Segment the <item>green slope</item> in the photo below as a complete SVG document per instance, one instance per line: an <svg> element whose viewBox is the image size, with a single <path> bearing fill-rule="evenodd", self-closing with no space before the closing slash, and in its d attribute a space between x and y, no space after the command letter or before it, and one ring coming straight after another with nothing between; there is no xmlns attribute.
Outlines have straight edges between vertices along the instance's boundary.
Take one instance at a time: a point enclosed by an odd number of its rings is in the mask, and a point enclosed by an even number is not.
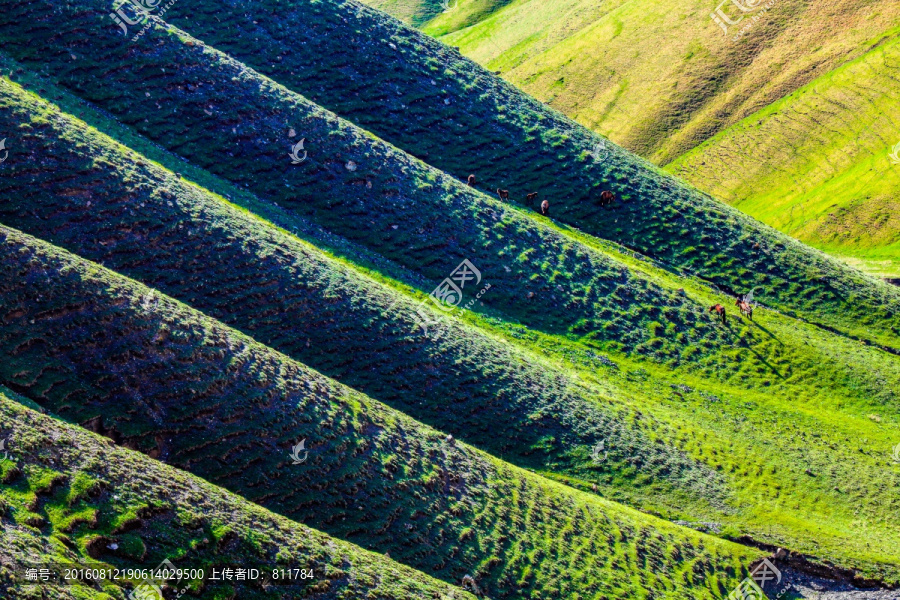
<svg viewBox="0 0 900 600"><path fill-rule="evenodd" d="M719 598L727 594L761 553L679 527L511 467L409 419L149 289L9 228L3 230L0 302L7 314L0 330L0 348L11 359L1 365L0 380L62 416L101 431L126 446L150 453L266 506L343 539L389 553L396 560L454 583L470 573L488 596L498 598L562 596L647 598L662 591L676 598ZM301 439L308 441L309 461L291 465L290 447Z"/></svg>
<svg viewBox="0 0 900 600"><path fill-rule="evenodd" d="M169 294L348 385L470 443L523 466L580 474L594 484L603 483L584 468L591 465L589 457L570 453L573 447L594 445L600 437L621 448L620 461L643 460L654 494L677 497L676 506L685 500L679 493L688 493L703 502L722 502L722 485L696 484L716 477L675 448L651 439L657 437L624 401L611 405L600 390L589 389L564 369L536 363L536 357L484 333L448 319L436 308L420 307L385 282L354 272L347 263L330 257L165 170L152 167L146 157L127 151L72 117L61 114L8 80L0 80L1 128L28 132L16 137L16 154L0 183L0 221L43 238ZM439 321L426 336L417 310L428 314L426 322ZM465 425L477 421L490 422L489 429ZM45 168L37 173L28 165L41 160ZM441 401L425 401L433 393Z"/></svg>
<svg viewBox="0 0 900 600"><path fill-rule="evenodd" d="M460 0L456 9L438 14L422 28L491 69L502 69L504 78L587 126L659 164L665 164L720 131L871 49L896 25L900 10L895 3L815 0L808 2L777 2L767 11L761 11L748 34L735 43L709 16L720 3L694 0L666 6L649 0L621 0L599 3L588 0L515 0L511 2ZM366 0L368 4L407 20L410 10L400 11L386 0ZM415 11L429 11L430 0L421 1ZM733 6L724 7L732 19L740 14ZM732 28L732 34L750 21L752 11L743 24Z"/></svg>
<svg viewBox="0 0 900 600"><path fill-rule="evenodd" d="M740 322L725 328L742 342L721 361L725 370L738 370L731 386L716 384L716 369L680 372L611 352L614 363L566 340L477 320L451 326L446 339L426 343L400 307L396 291L348 272L346 263L327 258L124 149L6 82L1 84L6 128L28 132L17 136L17 154L7 163L1 218L162 289L417 417L519 464L570 477L568 483L651 508L676 519L719 521L749 535L890 579L891 547L890 523L896 514L896 483L882 465L897 432L896 390L900 374L891 356L766 311L752 327ZM655 282L685 288L685 297L703 306L725 299L687 279L675 279L632 258L627 266ZM860 509L870 517L873 530L885 530L877 544L863 546L853 530ZM602 438L609 453L601 465L593 464L590 449ZM477 329L507 338L514 348L500 347ZM691 344L681 331L676 335L690 364ZM772 416L791 432L789 436L773 434ZM757 373L753 354L773 363ZM706 466L700 469L680 459L680 451ZM861 454L846 440L866 438ZM45 91L47 83L35 78L29 85ZM133 144L141 145L139 137L123 135ZM194 168L195 176L217 183ZM526 347L546 354L539 358Z"/></svg>
<svg viewBox="0 0 900 600"><path fill-rule="evenodd" d="M900 143L900 97L897 93L897 78L900 71L900 38L896 34L869 53L821 77L791 95L750 116L669 165L672 172L759 219L806 242L833 253L848 256L879 275L900 278L900 226L898 196L900 189L900 160L891 160L892 148Z"/></svg>
<svg viewBox="0 0 900 600"><path fill-rule="evenodd" d="M254 582L241 581L219 582L188 577L170 579L168 590L188 590L188 598L290 598L343 599L474 598L459 587L452 587L389 560L275 515L202 480L131 451L114 446L109 440L23 407L0 387L0 436L7 442L5 456L0 455L0 593L5 598L36 598L113 600L144 581L132 573L96 582L28 582L25 569L68 565L94 569L155 569L165 560L182 570L237 568L256 569L269 575ZM312 570L315 577L288 585L271 578L272 568Z"/></svg>
<svg viewBox="0 0 900 600"><path fill-rule="evenodd" d="M708 193L732 202L756 218L840 256L878 276L897 276L896 236L880 216L900 190L894 174L873 182L875 190L855 183L889 167L880 160L864 165L863 154L873 150L882 159L885 149L898 143L895 108L883 104L895 86L896 61L878 61L878 46L896 38L897 4L892 2L776 2L747 38L731 42L709 16L717 2L687 2L673 6L638 0L597 3L586 0L519 1L486 7L482 0L461 0L459 8L415 24L491 69L502 69L503 77L581 123L661 165L674 161L718 133L736 126L724 139L747 144L721 146L721 141L701 152L710 159L688 159L701 173L680 169L676 173ZM827 104L806 103L799 111L746 137L747 125L772 116L770 107L813 81L840 88L829 93ZM368 0L370 4L408 21L409 13L380 0ZM835 79L831 74L849 61L858 66ZM885 114L863 100L880 95ZM773 189L797 202L771 202ZM735 151L748 161L735 168ZM871 226L878 231L875 237L862 230ZM760 164L769 166L767 176L759 172ZM859 60L873 49L863 68ZM869 142L878 137L881 144L874 148ZM836 195L838 201L818 202ZM826 157L818 143L830 150ZM726 12L738 12L726 3ZM804 143L816 139L816 148Z"/></svg>
<svg viewBox="0 0 900 600"><path fill-rule="evenodd" d="M442 220L447 211L466 212L487 228L504 213L484 199L347 124L198 43L182 44L185 34L154 24L135 47L107 35L115 27L104 20L103 2L82 2L61 7L50 3L12 3L4 27L5 49L34 67L52 66L52 75L81 96L95 102L162 145L221 176L248 187L264 199L310 216L328 229L368 247L436 282L474 250L500 258L495 246L469 244L471 231ZM521 175L544 195L567 197L565 204L554 203L553 216L597 234L624 241L660 259L692 270L732 291L764 288L766 304L799 311L827 325L897 347L898 293L686 189L630 156L613 149L614 157L593 171L586 152L599 139L509 89L509 107L498 115L497 98L484 95L483 105L502 131L483 128L483 139L534 157L526 170L492 151L488 163ZM387 22L394 39L419 57L421 69L449 71L440 84L397 97L397 103L421 99L416 112L393 127L415 130L407 125L436 104L457 120L446 120L441 111L426 112L428 123L445 119L448 131L464 126L451 100L457 88L472 86L485 75L425 38ZM489 296L484 303L503 307L510 317L554 332L581 324L594 330L598 316L589 306L553 313L550 322L544 304L529 303L528 293L549 292L555 283L551 273L573 268L545 262L530 287L522 280ZM320 36L342 27L349 35L354 29L341 23L360 9L336 14L326 4L299 5L280 14L281 36L295 30L285 24L307 17L305 34L312 40L316 15L322 19ZM343 61L347 52L361 57L360 44L366 44L370 64L394 64L398 58L380 60L370 52L395 52L371 34L352 43L336 34L330 37L345 48L344 55L315 52L315 68L320 75L343 81L357 79L322 65L323 56ZM309 139L310 159L295 169L286 158L290 128ZM592 198L607 184L625 200L612 209L600 209ZM449 161L430 156L428 161L459 174L449 163L464 160L471 167L471 146L465 152L455 151ZM62 33L49 26L49 16L58 12L80 29ZM327 90L312 78L303 80L315 99ZM555 148L556 161L534 143L539 137ZM174 124L161 99L176 102L178 119ZM437 130L427 143L452 151ZM378 30L368 11L362 10L366 31ZM40 42L61 36L67 51ZM534 252L533 244L515 251L521 257ZM531 138L530 150L520 151L517 142ZM357 226L361 218L371 226L367 231ZM13 27L13 22L29 22L27 28ZM383 119L390 111L380 111L374 119ZM343 97L358 101L343 87ZM540 300L554 302L552 294L545 294ZM356 85L373 85L368 78ZM585 298L583 289L573 298Z"/></svg>

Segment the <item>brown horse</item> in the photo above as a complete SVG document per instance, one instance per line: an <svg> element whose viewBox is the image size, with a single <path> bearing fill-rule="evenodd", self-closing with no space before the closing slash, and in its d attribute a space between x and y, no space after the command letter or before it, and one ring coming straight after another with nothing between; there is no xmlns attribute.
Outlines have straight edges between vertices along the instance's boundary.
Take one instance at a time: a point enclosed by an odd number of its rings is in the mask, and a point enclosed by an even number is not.
<svg viewBox="0 0 900 600"><path fill-rule="evenodd" d="M600 194L600 206L607 206L612 204L616 199L616 197L614 193L608 190L605 191Z"/></svg>
<svg viewBox="0 0 900 600"><path fill-rule="evenodd" d="M475 187L476 183L476 178L474 174L472 174L468 176L467 185L470 187Z"/></svg>
<svg viewBox="0 0 900 600"><path fill-rule="evenodd" d="M727 324L727 318L726 311L725 307L720 304L716 304L709 308L708 312L716 312L721 319L723 324Z"/></svg>
<svg viewBox="0 0 900 600"><path fill-rule="evenodd" d="M543 200L541 204L541 211L543 215L547 214L549 210L549 203L547 200Z"/></svg>
<svg viewBox="0 0 900 600"><path fill-rule="evenodd" d="M538 195L536 192L534 193L527 194L526 198L528 202L532 202L537 199Z"/></svg>
<svg viewBox="0 0 900 600"><path fill-rule="evenodd" d="M752 321L753 307L747 302L740 298L736 300L735 305L739 307L741 314L745 316Z"/></svg>
<svg viewBox="0 0 900 600"><path fill-rule="evenodd" d="M497 192L501 200L508 200L509 198L509 191L507 190L502 190L498 188Z"/></svg>

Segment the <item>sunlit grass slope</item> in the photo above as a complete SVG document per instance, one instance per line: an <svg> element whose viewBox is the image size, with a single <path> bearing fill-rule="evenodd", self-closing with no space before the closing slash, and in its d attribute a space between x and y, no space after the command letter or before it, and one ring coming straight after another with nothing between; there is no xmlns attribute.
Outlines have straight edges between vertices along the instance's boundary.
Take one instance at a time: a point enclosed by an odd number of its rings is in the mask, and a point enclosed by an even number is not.
<svg viewBox="0 0 900 600"><path fill-rule="evenodd" d="M417 25L491 69L501 69L504 78L580 122L658 164L691 164L676 173L706 192L732 203L768 224L837 255L877 276L897 276L897 234L883 222L900 190L895 173L887 173L884 162L864 160L900 142L897 134L896 101L887 102L896 87L897 61L880 48L896 39L899 6L894 2L776 2L744 39L731 42L709 16L717 1L665 3L637 0L596 3L586 0L524 0L499 4L462 0L458 7ZM772 105L813 82L833 88L825 102L815 106L808 86L804 106L790 116ZM686 161L681 157L712 136L732 127L743 133L728 132L724 146L721 139ZM373 0L369 3L408 21L408 14L385 2ZM757 121L774 115L778 113L776 129L756 126ZM734 6L726 2L725 11L738 13ZM862 99L878 96L872 105ZM749 17L731 33L750 22Z"/></svg>
<svg viewBox="0 0 900 600"><path fill-rule="evenodd" d="M51 74L82 97L91 100L167 148L271 201L308 216L332 231L358 242L438 283L461 258L500 252L495 245L471 245L472 228L491 226L507 214L476 193L346 123L179 32L156 23L134 47L109 34L115 28L104 21L104 2L83 0L74 4L14 3L1 30L8 51L37 68L51 67ZM486 162L535 183L524 188L567 199L554 202L553 216L599 235L622 241L680 268L688 268L736 293L759 287L765 289L767 303L891 346L897 346L898 293L727 208L690 191L616 148L603 166L594 165L587 152L600 139L506 87L508 93L511 105L499 115L495 96L485 95L486 107L494 110L482 131L496 141ZM530 325L542 317L544 329L572 328L580 319L592 329L597 316L581 306L548 314L543 303L554 302L551 273L561 268L546 260L539 271L529 270L524 276L536 280L498 288L484 303L504 307L508 315ZM465 77L454 72L413 94L426 101L418 109L453 106L452 88L473 85L478 77L499 86L468 62L457 64ZM432 69L458 59L426 38L388 24L404 36L394 36L408 57L427 65L426 47L433 50ZM343 22L355 13L335 13L324 3L293 8L305 12L305 35L311 38L316 14L323 18L322 30L356 31ZM520 154L520 140L541 138L555 148L556 157L542 155L545 145L532 144L530 170L495 152ZM531 246L506 249L512 268L542 249L550 259L558 249ZM299 136L306 136L309 160L292 166L286 153ZM355 79L321 63L323 57L337 53L315 52L316 72L342 82ZM622 198L612 209L597 206L596 196L607 185ZM471 227L451 229L447 213L462 210L476 220ZM429 122L440 121L440 110L393 119L398 129L427 114ZM58 12L78 28L60 34L47 19ZM376 36L368 35L359 42L379 53L396 52ZM451 148L439 133L427 139L433 150ZM471 164L472 147L454 152L453 159ZM459 113L451 107L447 127L463 127ZM312 77L306 84L314 100L322 89ZM591 301L585 290L569 296L569 302ZM379 60L369 52L368 64L394 64L399 59ZM378 24L359 8L367 30ZM596 281L610 274L605 266L596 270ZM289 6L278 22L290 24ZM498 138L493 123L510 135ZM345 88L343 97L357 101ZM48 43L61 36L65 44ZM345 53L355 46L344 41Z"/></svg>
<svg viewBox="0 0 900 600"><path fill-rule="evenodd" d="M185 591L190 598L343 598L347 599L474 598L468 593L398 564L381 555L366 551L269 512L196 477L111 443L108 439L38 413L15 402L0 387L0 432L6 442L6 456L0 456L0 593L4 598L107 599L120 598L143 581L139 578L106 579L95 584L27 581L25 570L67 564L100 569L155 569L166 559L175 568L187 570L237 568L256 569L269 575L254 582L232 580L228 582L185 578L169 580L166 591ZM314 577L286 585L270 577L274 568L312 570Z"/></svg>
<svg viewBox="0 0 900 600"><path fill-rule="evenodd" d="M678 519L718 521L730 536L743 535L802 551L819 560L860 568L868 575L890 579L895 546L889 524L896 516L897 490L887 458L897 432L897 361L890 355L768 311L758 311L754 325L734 318L721 329L740 345L720 351L714 364L693 353L690 333L676 326L675 342L686 368L664 366L627 351L596 355L596 341L575 342L536 333L492 317L448 325L445 339L423 340L398 289L352 273L351 264L329 258L127 150L6 81L2 83L3 128L16 132L15 153L6 165L0 218L161 289L416 417L516 463L534 468L586 490L597 484L597 492ZM53 96L161 161L215 187L223 182L163 152L38 79L10 66L33 89ZM643 278L684 291L683 296L703 306L728 300L689 278L674 278L643 261L618 253L623 265ZM864 514L877 542L863 544L853 531ZM590 452L599 439L605 443L601 462L594 462ZM258 199L239 194L246 207L266 208ZM785 427L794 433L786 438L777 432ZM582 235L583 244L600 244ZM490 339L505 337L503 347Z"/></svg>
<svg viewBox="0 0 900 600"><path fill-rule="evenodd" d="M2 353L11 359L0 365L0 381L59 415L102 431L123 445L149 453L285 515L362 546L389 552L394 559L452 583L471 575L490 598L561 596L643 598L662 592L678 598L718 598L727 594L759 552L688 530L533 475L477 451L355 392L154 291L9 228L3 230L0 303L8 309L0 330ZM302 464L293 464L289 449L300 440L306 441Z"/></svg>
<svg viewBox="0 0 900 600"><path fill-rule="evenodd" d="M836 254L849 256L881 276L900 278L900 110L900 38L896 34L868 54L821 77L791 95L750 116L668 166L670 171L759 219L806 242Z"/></svg>
<svg viewBox="0 0 900 600"><path fill-rule="evenodd" d="M418 307L398 289L354 271L349 264L329 256L161 168L39 100L8 80L0 80L1 127L22 132L15 137L15 155L0 182L0 220L144 282L367 394L485 450L531 468L553 467L560 472L582 472L590 457L571 453L572 447L589 446L604 438L626 452L620 460L641 460L653 486L722 502L721 482L705 483L714 474L658 440L653 424L644 422L626 402L611 403L599 390L587 388L563 368L552 372L532 354L444 316L434 307ZM44 163L39 173L30 168L35 160ZM641 328L625 319L622 327Z"/></svg>
<svg viewBox="0 0 900 600"><path fill-rule="evenodd" d="M515 0L509 3L461 0L457 9L438 14L422 28L489 68L502 70L504 78L568 115L631 150L664 165L719 131L851 60L861 56L882 41L882 36L896 27L900 11L896 3L816 0L810 2L778 1L737 42L731 39L751 18L731 28L729 37L709 16L720 3L706 0L688 0L662 4L649 0L616 0L600 3L589 0ZM366 3L391 12L394 7L372 0ZM740 13L733 7L725 7L728 12Z"/></svg>

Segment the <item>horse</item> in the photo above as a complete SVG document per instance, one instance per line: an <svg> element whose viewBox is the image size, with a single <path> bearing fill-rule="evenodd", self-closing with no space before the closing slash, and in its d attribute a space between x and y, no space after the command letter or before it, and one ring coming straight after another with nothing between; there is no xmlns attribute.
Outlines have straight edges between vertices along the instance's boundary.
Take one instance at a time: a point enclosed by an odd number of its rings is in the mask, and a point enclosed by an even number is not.
<svg viewBox="0 0 900 600"><path fill-rule="evenodd" d="M548 201L544 200L541 204L541 210L543 215L545 215L548 213L549 207L550 206Z"/></svg>
<svg viewBox="0 0 900 600"><path fill-rule="evenodd" d="M470 174L472 175L469 175L467 181L467 185L470 187L475 187L476 183L476 178L474 174Z"/></svg>
<svg viewBox="0 0 900 600"><path fill-rule="evenodd" d="M617 199L614 193L608 190L605 191L600 194L600 206L607 206L613 203Z"/></svg>
<svg viewBox="0 0 900 600"><path fill-rule="evenodd" d="M507 190L502 190L498 188L497 192L501 200L508 200L509 198L509 191Z"/></svg>
<svg viewBox="0 0 900 600"><path fill-rule="evenodd" d="M538 193L537 192L533 193L527 194L526 198L528 202L531 202L537 199L538 195Z"/></svg>
<svg viewBox="0 0 900 600"><path fill-rule="evenodd" d="M716 304L709 308L708 312L716 312L721 319L723 324L727 324L727 318L726 311L725 307L720 304Z"/></svg>
<svg viewBox="0 0 900 600"><path fill-rule="evenodd" d="M752 305L751 305L742 298L738 298L734 304L739 307L741 314L745 316L752 321L753 309Z"/></svg>

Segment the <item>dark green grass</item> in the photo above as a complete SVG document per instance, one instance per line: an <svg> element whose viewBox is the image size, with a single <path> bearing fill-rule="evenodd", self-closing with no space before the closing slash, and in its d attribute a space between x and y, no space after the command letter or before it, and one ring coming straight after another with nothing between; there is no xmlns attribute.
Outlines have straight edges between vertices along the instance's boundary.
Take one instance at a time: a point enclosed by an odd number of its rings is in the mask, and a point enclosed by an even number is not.
<svg viewBox="0 0 900 600"><path fill-rule="evenodd" d="M391 305L400 295L367 278L352 275L346 263L328 258L134 155L5 81L2 96L7 129L22 131L16 138L17 155L7 165L1 218L150 283L398 408L493 453L586 490L595 482L602 494L676 518L728 522L731 536L736 530L892 581L890 542L884 536L870 549L857 548L847 539L853 508L869 513L878 532L897 512L891 500L897 487L877 457L890 446L897 416L893 404L897 368L890 356L764 310L753 324L733 317L726 329L774 366L759 373L738 347L719 358L733 373L729 385L721 385L714 363L689 372L615 353L616 369L595 355L596 348L499 321L467 315L433 346L421 338L405 311ZM685 295L702 306L725 300L689 279L677 279L643 261L618 254L622 263L641 277L673 289L684 286ZM785 426L817 441L816 456L773 432ZM591 463L590 447L603 438L610 453L602 466ZM690 332L679 332L683 352L691 356ZM700 470L680 458L680 451L707 466ZM877 426L865 416L879 413L886 422ZM506 335L511 345L499 346L493 336ZM723 478L727 483L727 503L721 504ZM863 455L848 440L862 439ZM28 84L39 92L44 84L35 79ZM753 464L772 465L772 469L753 470ZM38 173L28 167L37 162L45 167ZM710 410L708 396L721 397ZM579 236L589 246L598 241Z"/></svg>
<svg viewBox="0 0 900 600"><path fill-rule="evenodd" d="M35 68L45 68L63 84L177 154L258 194L263 199L286 206L438 283L463 257L482 262L499 284L484 303L504 311L508 317L547 331L599 332L631 346L641 346L656 319L651 309L677 300L643 293L636 317L646 319L646 327L612 332L602 326L621 317L621 310L602 311L603 302L635 303L617 292L629 279L617 266L538 227L538 237L524 238L521 230L533 227L534 218L503 208L329 114L317 106L195 42L187 46L185 33L156 24L134 45L117 38L104 0L82 0L64 5L47 2L13 3L0 23L4 49ZM861 336L900 348L895 330L900 320L898 293L751 221L732 209L706 200L616 148L603 166L593 166L587 153L597 139L574 125L551 127L550 116L537 113L530 127L521 126L519 136L492 134L492 145L521 151L534 143L543 153L524 167L494 155L488 163L515 166L516 173L541 173L548 181L577 183L581 191L527 184L554 200L553 216L593 233L619 241L716 282L735 293L757 287L767 304L796 311ZM433 120L444 119L433 103L461 96L462 90L421 80L414 93ZM488 123L515 121L538 106L510 91L508 112L481 115ZM321 2L301 13L321 17L333 38L342 38L336 26L351 13L335 13L332 6ZM448 67L452 54L433 46L435 54L419 53L416 59L436 73ZM612 210L600 209L593 200L603 187L611 187L623 200ZM299 137L306 137L309 160L292 166L286 152ZM371 80L322 66L318 50L316 69L329 77L357 79L360 85L372 86ZM365 49L345 38L341 43L375 62L394 64ZM410 43L425 50L433 43L409 30ZM661 337L649 350L664 356L673 354ZM319 81L308 79L304 92L318 100ZM414 153L453 173L458 171L410 147ZM396 120L400 128L417 119L415 111ZM453 146L436 133L441 153ZM371 91L360 103L375 104L379 97ZM570 288L557 295L553 289L563 281ZM469 142L466 153L478 155L478 146ZM412 96L402 98L408 107L417 104ZM712 335L707 351L716 345L717 333ZM54 25L60 19L68 24L63 30Z"/></svg>
<svg viewBox="0 0 900 600"><path fill-rule="evenodd" d="M109 440L21 406L0 388L0 433L8 442L8 459L0 458L0 595L7 599L120 599L142 579L125 577L95 583L27 582L24 569L76 563L84 568L155 569L166 558L179 569L204 569L209 577L213 568L254 568L271 575L272 569L311 569L316 577L289 585L274 585L271 576L249 583L245 581L217 582L206 579L171 580L168 588L174 591L188 588L188 598L266 598L352 599L473 598L469 594L385 558L280 517L193 476L113 444Z"/></svg>
<svg viewBox="0 0 900 600"><path fill-rule="evenodd" d="M551 202L551 217L601 237L613 240L713 282L736 295L757 287L766 304L900 349L900 295L892 289L688 187L513 88L448 47L369 8L341 0L287 2L283 0L266 0L237 6L204 0L172 7L166 19L275 80L460 180L476 173L481 189L492 195L497 188L510 189L514 201L523 203L527 193L536 192ZM622 199L610 209L598 206L599 193L608 188ZM597 165L590 154L597 143L605 143L609 156Z"/></svg>
<svg viewBox="0 0 900 600"><path fill-rule="evenodd" d="M489 452L526 467L582 474L594 483L603 483L590 475L589 457L570 452L573 447L591 446L603 438L619 447L618 465L638 461L658 494L679 497L684 492L703 502L723 503L726 495L720 478L654 437L633 409L585 388L563 370L549 373L525 354L453 319L441 318L436 309L424 308L437 323L427 335L414 319L416 305L394 289L353 272L349 267L158 167L38 100L7 80L0 80L0 128L16 129L16 156L0 183L0 220L158 289L352 387ZM26 165L41 159L45 167L38 173Z"/></svg>
<svg viewBox="0 0 900 600"><path fill-rule="evenodd" d="M471 574L489 597L651 598L662 592L678 598L718 598L728 594L758 552L705 536L526 473L474 450L346 388L155 292L12 229L3 229L0 293L4 316L0 337L0 350L6 357L0 376L11 388L72 421L86 423L125 445L157 456L285 515L362 546L390 552L392 558L449 582ZM292 465L287 450L300 439L308 440L309 460L300 465Z"/></svg>

